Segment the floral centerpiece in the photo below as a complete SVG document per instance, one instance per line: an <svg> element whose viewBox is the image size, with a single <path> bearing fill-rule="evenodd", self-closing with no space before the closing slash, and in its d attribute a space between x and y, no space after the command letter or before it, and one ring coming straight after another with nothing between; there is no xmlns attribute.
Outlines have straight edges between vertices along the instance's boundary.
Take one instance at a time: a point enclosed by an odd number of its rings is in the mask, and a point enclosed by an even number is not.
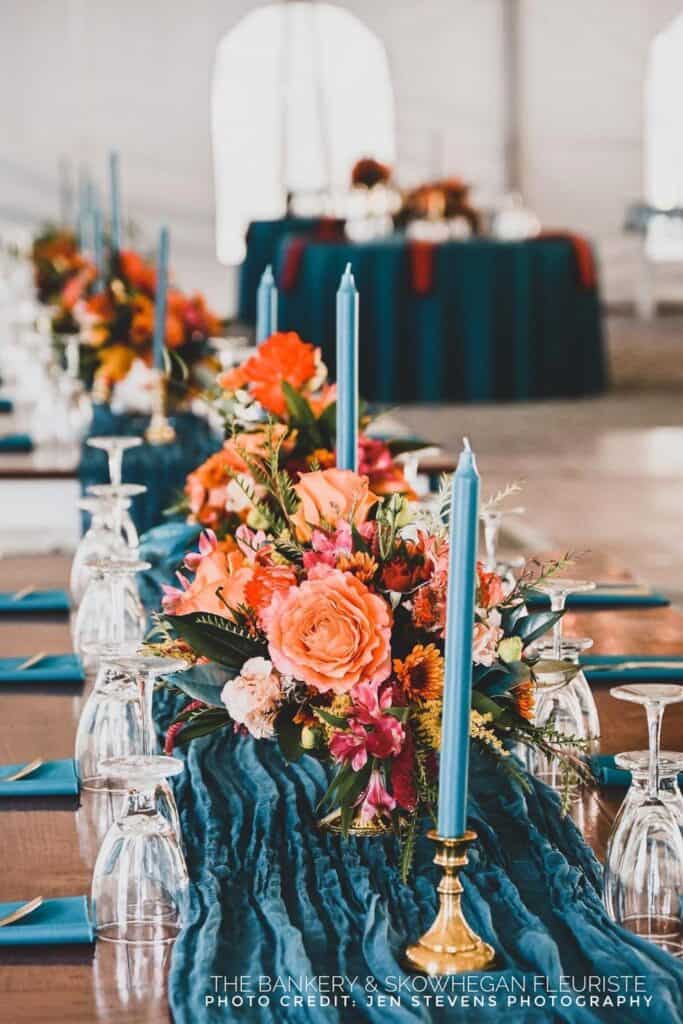
<svg viewBox="0 0 683 1024"><path fill-rule="evenodd" d="M58 302L67 282L84 270L88 264L84 256L80 254L76 235L71 231L53 226L46 226L34 240L31 251L35 285L38 299L42 304L49 305Z"/></svg>
<svg viewBox="0 0 683 1024"><path fill-rule="evenodd" d="M403 871L407 873L419 820L435 811L441 724L449 532L440 514L411 520L405 497L396 493L383 500L371 491L368 477L332 467L302 473L296 483L281 469L279 455L285 435L273 425L258 455L243 449L239 453L264 490L257 502L263 528L255 530L244 524L220 542L210 530L203 534L198 551L188 555L177 587L166 587L153 648L191 660L193 667L169 680L192 699L169 731L166 748L226 727L265 742L278 742L286 759L314 756L332 765L331 783L323 801L341 830L395 828L404 834ZM538 746L550 756L572 757L561 752L562 737L532 724L535 679L540 667L531 645L562 613L528 613L524 603L525 588L553 565L527 573L511 593L506 593L500 578L479 566L474 629L474 671L470 730L473 744L514 776L524 777L508 749L514 741Z"/></svg>
<svg viewBox="0 0 683 1024"><path fill-rule="evenodd" d="M103 401L110 397L113 389L133 371L144 377L144 368L151 367L154 324L156 273L154 266L135 252L123 250L115 256L110 272L99 291L94 290L96 275L90 264L68 282L61 294L60 306L53 321L55 329L78 331L80 339L82 377ZM188 296L176 288L170 288L167 297L165 343L170 362L170 395L177 398L191 388L199 389L205 382L198 379L199 368L215 372L217 366L208 348L208 339L220 332L220 322L199 292Z"/></svg>
<svg viewBox="0 0 683 1024"><path fill-rule="evenodd" d="M277 440L278 467L296 481L299 473L314 469L327 469L335 466L336 388L329 381L319 348L303 341L295 332L274 334L263 342L244 362L218 377L214 405L223 415L228 436L222 448L188 476L183 498L172 511L183 513L191 521L211 528L221 537L245 521L256 527L262 524L259 502L264 494L264 485L259 472L255 478L243 456L246 452L258 467L270 441ZM378 495L397 493L413 496L401 464L395 461L397 454L423 446L421 442L381 441L361 433L359 440L359 470L369 478L371 490Z"/></svg>

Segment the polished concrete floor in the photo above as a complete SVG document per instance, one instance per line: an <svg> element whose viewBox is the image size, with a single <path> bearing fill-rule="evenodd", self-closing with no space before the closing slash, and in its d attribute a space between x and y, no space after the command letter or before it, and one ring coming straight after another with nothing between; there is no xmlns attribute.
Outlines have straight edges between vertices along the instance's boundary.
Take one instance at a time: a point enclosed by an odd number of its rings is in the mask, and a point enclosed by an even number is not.
<svg viewBox="0 0 683 1024"><path fill-rule="evenodd" d="M639 579L665 589L677 603L683 603L683 318L666 318L647 325L616 317L607 319L613 387L607 395L593 399L497 405L430 407L401 407L394 415L417 433L453 452L458 450L463 434L470 438L478 456L484 496L516 480L523 485L523 493L509 500L526 507L526 516L513 524L519 545L529 554L546 549L604 552L630 568Z"/></svg>

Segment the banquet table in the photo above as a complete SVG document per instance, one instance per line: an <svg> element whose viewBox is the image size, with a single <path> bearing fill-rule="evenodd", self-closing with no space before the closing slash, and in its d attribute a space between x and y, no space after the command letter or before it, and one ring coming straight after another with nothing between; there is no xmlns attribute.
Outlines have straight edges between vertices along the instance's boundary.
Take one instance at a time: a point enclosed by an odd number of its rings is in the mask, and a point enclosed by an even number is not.
<svg viewBox="0 0 683 1024"><path fill-rule="evenodd" d="M584 240L557 233L515 243L479 238L437 244L410 242L401 234L357 244L335 237L318 240L311 220L253 222L248 233L248 252L241 271L239 316L247 323L254 323L256 285L265 265L272 262L279 288L278 328L297 331L304 339L321 347L325 361L335 375L335 295L345 263L351 263L360 298L360 390L367 400L381 402L487 401L589 395L605 390L606 369L598 287L590 248Z"/></svg>
<svg viewBox="0 0 683 1024"><path fill-rule="evenodd" d="M167 949L134 950L99 942L93 951L90 947L5 948L0 951L0 1019L17 1024L24 1022L106 1022L113 1024L136 1021L161 1022L170 1019L165 982L170 965L170 983L177 990L188 979L209 989L209 969L182 959L172 963ZM15 799L1 802L3 871L0 875L0 902L41 895L45 898L85 894L89 889L93 854L89 820L83 802L78 810L74 799ZM0 763L23 763L37 756L58 760L72 753L76 726L86 690L47 683L29 690L4 686L0 694L4 706L0 734ZM663 655L683 654L683 616L672 608L570 613L567 631L593 635L597 652L616 653L635 650ZM16 621L0 621L0 648L5 656L65 651L70 648L68 622ZM608 695L609 684L597 684L594 688L603 726L602 749L606 753L645 746L643 710L633 705L616 704ZM592 849L600 858L623 791L597 790L585 794L575 814ZM3 585L11 589L35 580L45 587L65 586L69 563L64 557L3 558ZM668 709L664 720L663 745L677 748L683 729L683 704ZM289 931L272 920L269 941L281 950L287 949ZM181 788L181 813L186 824L192 809L182 802L188 791ZM187 834L191 848L204 842L202 834ZM213 915L219 908L210 901L203 911ZM603 565L591 567L596 576L607 571ZM555 1020L551 1016L535 1015L528 1020ZM175 1019L198 1021L197 1014ZM239 831L235 836L236 850L240 849ZM245 1016L238 1019L275 1019Z"/></svg>

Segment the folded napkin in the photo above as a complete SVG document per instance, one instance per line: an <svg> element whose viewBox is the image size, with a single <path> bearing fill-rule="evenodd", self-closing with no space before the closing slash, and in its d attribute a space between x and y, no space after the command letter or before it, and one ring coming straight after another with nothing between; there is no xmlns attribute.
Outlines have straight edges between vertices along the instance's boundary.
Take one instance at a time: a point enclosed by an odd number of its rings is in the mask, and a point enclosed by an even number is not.
<svg viewBox="0 0 683 1024"><path fill-rule="evenodd" d="M0 658L0 683L23 684L52 682L79 683L84 682L85 674L81 661L77 654L48 654L34 665L23 670L18 667L28 660L28 656L24 657Z"/></svg>
<svg viewBox="0 0 683 1024"><path fill-rule="evenodd" d="M566 604L568 609L615 609L625 607L660 607L667 606L671 603L663 594L656 592L645 586L631 585L625 583L622 588L617 586L599 587L594 590L568 595ZM537 591L528 593L526 601L527 606L532 609L549 607L550 603L548 595Z"/></svg>
<svg viewBox="0 0 683 1024"><path fill-rule="evenodd" d="M11 413L14 408L13 402L9 398L0 397L0 414Z"/></svg>
<svg viewBox="0 0 683 1024"><path fill-rule="evenodd" d="M595 755L590 758L590 766L593 774L599 784L605 786L615 786L628 787L631 782L631 773L626 770L618 768L615 764L614 757L610 755ZM679 785L683 785L683 771L678 776Z"/></svg>
<svg viewBox="0 0 683 1024"><path fill-rule="evenodd" d="M0 947L4 946L90 944L94 942L94 930L89 916L87 896L79 896L47 900L31 914L15 923L0 927ZM20 907L25 901L0 903L0 918L9 914Z"/></svg>
<svg viewBox="0 0 683 1024"><path fill-rule="evenodd" d="M79 791L79 785L75 762L71 759L46 762L26 778L11 782L4 781L5 776L12 774L22 768L24 764L8 765L0 765L0 797L43 796L77 796Z"/></svg>
<svg viewBox="0 0 683 1024"><path fill-rule="evenodd" d="M608 683L653 681L683 681L683 656L675 655L647 655L631 654L609 655L592 655L588 653L580 660L584 670L584 674L589 682L597 682L602 681Z"/></svg>
<svg viewBox="0 0 683 1024"><path fill-rule="evenodd" d="M14 434L8 434L0 437L0 453L10 453L8 452L25 453L33 451L33 443L31 438L28 434L16 433Z"/></svg>
<svg viewBox="0 0 683 1024"><path fill-rule="evenodd" d="M0 614L57 613L69 613L69 599L65 590L36 590L16 600L13 592L0 592Z"/></svg>

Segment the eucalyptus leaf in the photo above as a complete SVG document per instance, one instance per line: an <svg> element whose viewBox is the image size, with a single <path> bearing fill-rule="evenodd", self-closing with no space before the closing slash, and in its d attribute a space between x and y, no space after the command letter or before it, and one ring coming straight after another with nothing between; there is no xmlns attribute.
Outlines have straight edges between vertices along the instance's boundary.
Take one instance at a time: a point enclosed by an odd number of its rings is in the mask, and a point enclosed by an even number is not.
<svg viewBox="0 0 683 1024"><path fill-rule="evenodd" d="M213 664L206 664L204 665L197 665L183 672L174 673L166 677L171 684L181 690L194 700L200 700L207 705L218 708L223 707L220 694L224 686L233 677L224 667Z"/></svg>
<svg viewBox="0 0 683 1024"><path fill-rule="evenodd" d="M512 629L512 634L521 638L526 646L544 634L550 629L561 619L564 613L562 611L552 612L539 612L530 614L519 618Z"/></svg>

